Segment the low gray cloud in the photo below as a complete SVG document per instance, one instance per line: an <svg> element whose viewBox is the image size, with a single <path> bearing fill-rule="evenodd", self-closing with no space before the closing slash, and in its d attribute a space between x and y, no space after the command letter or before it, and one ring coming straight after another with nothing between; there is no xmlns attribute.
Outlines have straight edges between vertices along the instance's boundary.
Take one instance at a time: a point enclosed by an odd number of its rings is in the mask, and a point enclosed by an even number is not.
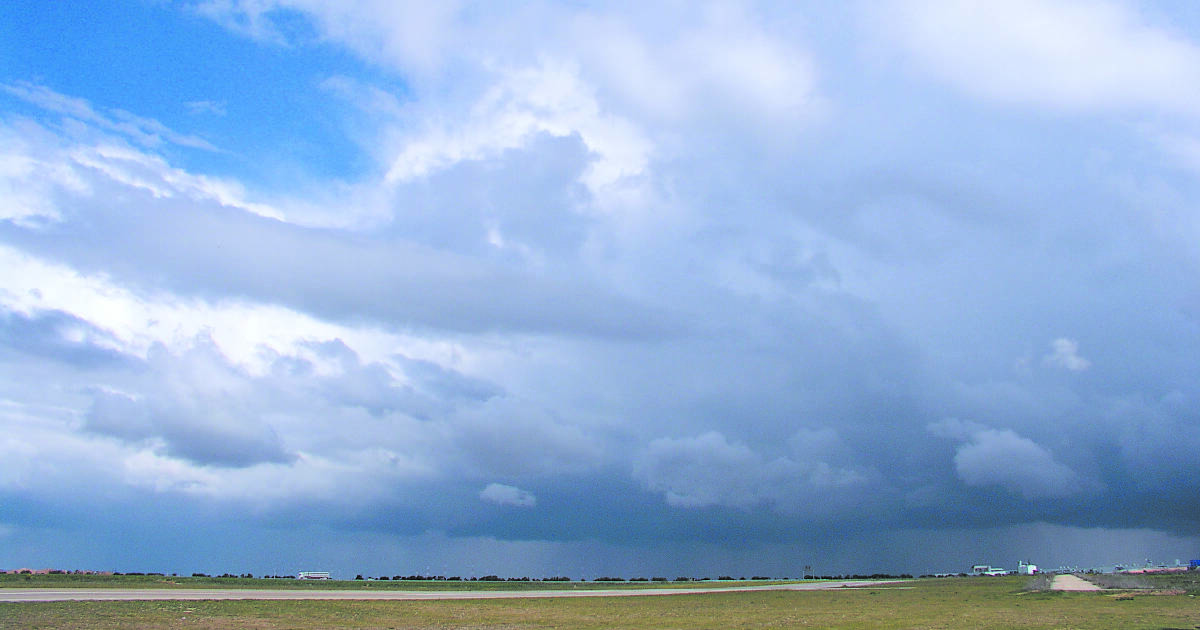
<svg viewBox="0 0 1200 630"><path fill-rule="evenodd" d="M652 491L661 492L669 505L686 508L722 506L750 508L764 502L781 512L812 516L823 516L853 503L873 490L870 486L877 481L871 471L830 464L825 458L836 454L831 448L838 438L829 431L803 431L792 438L793 452L767 459L744 444L730 443L723 434L711 432L684 439L661 438L652 441L634 463L633 475Z"/></svg>
<svg viewBox="0 0 1200 630"><path fill-rule="evenodd" d="M84 424L86 430L134 442L153 442L161 439L166 453L204 465L229 466L247 466L264 462L283 463L292 461L295 457L284 448L276 431L253 415L252 411L240 408L238 401L219 397L190 398L186 401L157 398L145 404L120 394L98 393Z"/></svg>
<svg viewBox="0 0 1200 630"><path fill-rule="evenodd" d="M1033 441L1007 429L1002 430L992 429L972 423L953 420L945 420L930 425L929 429L933 434L954 439L960 442L953 459L958 478L970 486L1000 486L1027 499L1036 499L1062 497L1081 491L1084 485L1078 475L1068 467L1058 462L1048 450Z"/></svg>
<svg viewBox="0 0 1200 630"><path fill-rule="evenodd" d="M293 460L295 455L287 450L276 430L261 417L265 410L257 405L257 395L247 391L250 380L231 367L210 344L201 344L182 356L172 356L164 349L154 349L147 367L151 376L134 395L101 390L96 392L84 423L85 430L133 442L161 443L166 453L204 465L245 466L266 462L285 463Z"/></svg>
<svg viewBox="0 0 1200 630"><path fill-rule="evenodd" d="M39 357L54 358L66 364L88 366L122 363L129 359L120 352L111 347L117 345L111 333L97 327L84 319L62 311L49 311L26 314L4 310L0 310L0 343L12 350Z"/></svg>

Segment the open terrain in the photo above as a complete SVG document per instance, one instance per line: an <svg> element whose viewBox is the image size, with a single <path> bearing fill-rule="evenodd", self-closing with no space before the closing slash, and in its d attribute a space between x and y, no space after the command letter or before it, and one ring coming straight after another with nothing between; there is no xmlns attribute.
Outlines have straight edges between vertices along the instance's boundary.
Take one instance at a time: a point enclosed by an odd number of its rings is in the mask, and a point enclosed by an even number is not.
<svg viewBox="0 0 1200 630"><path fill-rule="evenodd" d="M708 582L705 586L669 587L658 586L614 588L596 588L596 583L588 584L593 588L579 588L579 584L557 584L557 588L510 590L484 589L431 590L423 589L406 590L399 588L379 589L366 585L356 589L349 588L325 590L300 589L118 588L16 588L0 589L0 602L91 601L182 600L453 600L470 599L657 596L710 593L782 590L823 590L839 588L881 587L897 582L854 580L829 580L800 582L745 585L733 582L716 583Z"/></svg>
<svg viewBox="0 0 1200 630"><path fill-rule="evenodd" d="M423 601L365 601L359 600L109 601L0 603L0 628L325 628L736 628L765 627L878 628L1195 628L1200 627L1200 607L1195 589L1177 588L1139 591L1061 592L1029 589L1029 577L928 579L877 587L819 590L763 590L681 594L668 597L500 598Z"/></svg>

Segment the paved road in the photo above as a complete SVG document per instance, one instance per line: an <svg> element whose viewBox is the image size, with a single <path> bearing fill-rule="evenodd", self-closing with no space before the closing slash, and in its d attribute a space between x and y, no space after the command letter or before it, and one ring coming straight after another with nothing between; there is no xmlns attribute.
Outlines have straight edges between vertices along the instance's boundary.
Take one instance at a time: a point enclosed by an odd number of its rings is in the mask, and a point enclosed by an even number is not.
<svg viewBox="0 0 1200 630"><path fill-rule="evenodd" d="M0 602L172 600L452 600L475 599L628 596L653 596L773 590L818 590L861 587L893 584L897 581L856 581L809 582L778 585L701 588L594 589L580 590L512 591L421 591L379 590L210 589L0 589Z"/></svg>
<svg viewBox="0 0 1200 630"><path fill-rule="evenodd" d="M1097 591L1102 590L1101 587L1076 576L1071 574L1060 574L1055 576L1051 586L1051 590L1066 591Z"/></svg>

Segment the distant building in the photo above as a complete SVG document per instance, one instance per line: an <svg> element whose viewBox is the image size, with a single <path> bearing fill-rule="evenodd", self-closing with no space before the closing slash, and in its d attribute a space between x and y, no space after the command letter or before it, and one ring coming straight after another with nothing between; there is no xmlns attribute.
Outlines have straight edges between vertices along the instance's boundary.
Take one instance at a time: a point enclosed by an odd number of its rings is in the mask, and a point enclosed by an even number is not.
<svg viewBox="0 0 1200 630"><path fill-rule="evenodd" d="M971 574L978 576L997 576L1010 574L1011 572L1006 569L998 567L994 567L987 565L978 564L972 566Z"/></svg>
<svg viewBox="0 0 1200 630"><path fill-rule="evenodd" d="M328 580L332 579L329 572L315 571L302 571L297 574L297 579L307 579Z"/></svg>
<svg viewBox="0 0 1200 630"><path fill-rule="evenodd" d="M1022 561L1019 561L1018 566L1017 573L1021 575L1033 575L1038 573L1038 567L1036 565Z"/></svg>

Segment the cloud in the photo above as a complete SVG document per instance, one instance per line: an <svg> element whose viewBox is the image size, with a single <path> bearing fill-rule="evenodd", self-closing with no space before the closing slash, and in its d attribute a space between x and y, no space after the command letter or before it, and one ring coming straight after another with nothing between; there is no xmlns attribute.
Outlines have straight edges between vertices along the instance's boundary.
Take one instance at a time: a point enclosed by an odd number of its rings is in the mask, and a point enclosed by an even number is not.
<svg viewBox="0 0 1200 630"><path fill-rule="evenodd" d="M264 462L284 463L294 459L296 454L288 452L275 429L260 419L261 412L242 392L248 385L246 376L229 367L226 361L210 343L202 343L181 357L172 357L163 348L152 349L149 368L157 381L135 396L105 391L96 391L84 424L86 430L130 441L161 440L166 453L203 465L246 466Z"/></svg>
<svg viewBox="0 0 1200 630"><path fill-rule="evenodd" d="M393 97L368 86L357 86L353 99L384 116L384 151L374 145L371 150L387 155L386 180L393 185L419 179L463 161L484 160L506 150L524 146L537 134L580 137L592 158L580 178L593 197L594 210L623 216L652 212L666 204L646 179L654 161L675 159L675 145L663 152L662 140L673 146L680 133L712 133L711 116L733 114L761 138L777 138L812 119L825 108L816 87L816 63L795 38L772 29L770 20L739 6L709 5L696 12L660 7L629 15L600 8L572 11L543 6L517 11L466 10L455 4L428 10L368 1L341 6L285 0L274 2L210 2L203 12L240 31L252 23L256 30L303 14L324 39L344 46L371 64L403 71L420 97L396 109ZM324 84L342 93L354 80L335 76ZM645 123L654 123L669 130L651 133ZM670 33L659 33L662 24L675 24ZM454 82L442 86L449 68Z"/></svg>
<svg viewBox="0 0 1200 630"><path fill-rule="evenodd" d="M534 507L537 501L535 496L531 493L516 487L497 483L492 483L479 493L479 498L484 501L498 505L507 505L526 508Z"/></svg>
<svg viewBox="0 0 1200 630"><path fill-rule="evenodd" d="M979 424L950 419L928 425L928 430L935 435L960 441L953 459L957 476L969 486L999 486L1026 499L1062 498L1085 489L1081 478L1070 468L1056 461L1052 453L1040 445L1008 429L999 430L987 428Z"/></svg>
<svg viewBox="0 0 1200 630"><path fill-rule="evenodd" d="M1200 420L1196 411L1196 393L1174 388L1157 398L1141 396L1123 396L1110 400L1102 414L1103 424L1110 427L1124 466L1129 472L1131 488L1141 492L1162 493L1177 497L1173 502L1183 507L1188 506L1200 482L1190 471L1189 454L1200 448Z"/></svg>
<svg viewBox="0 0 1200 630"><path fill-rule="evenodd" d="M707 4L681 15L661 5L633 18L599 11L579 15L569 22L570 44L578 48L590 71L603 79L603 85L614 93L617 102L623 102L660 124L672 125L707 120L710 116L738 111L751 112L762 119L748 122L752 125L766 121L777 130L784 126L809 119L822 110L817 78L819 65L802 40L779 31L792 17L784 12L767 21L746 6L730 4ZM663 29L662 24L673 24L673 28Z"/></svg>
<svg viewBox="0 0 1200 630"><path fill-rule="evenodd" d="M1058 338L1051 342L1051 353L1044 356L1043 360L1045 364L1075 372L1086 371L1092 363L1078 354L1078 343L1074 340L1066 338Z"/></svg>
<svg viewBox="0 0 1200 630"><path fill-rule="evenodd" d="M155 120L141 117L119 109L96 109L86 100L61 94L45 86L24 81L0 85L0 90L40 107L121 135L143 146L154 147L169 143L189 148L216 151L215 147L201 137L178 133Z"/></svg>
<svg viewBox="0 0 1200 630"><path fill-rule="evenodd" d="M1171 30L1158 26L1129 6L1114 2L1080 2L1073 0L1024 0L999 4L984 2L936 2L918 0L894 2L885 13L888 29L924 69L972 95L995 100L1073 110L1100 111L1146 107L1193 116L1200 114L1200 47Z"/></svg>
<svg viewBox="0 0 1200 630"><path fill-rule="evenodd" d="M128 359L117 348L119 344L108 331L98 328L94 324L62 311L41 311L27 315L0 309L0 344L15 350L42 357L52 357L72 366L122 363Z"/></svg>
<svg viewBox="0 0 1200 630"><path fill-rule="evenodd" d="M449 420L451 436L462 470L479 476L502 475L509 477L530 476L549 476L586 471L606 461L606 441L569 415L562 415L538 406L535 402L514 396L491 398L476 405L462 406Z"/></svg>
<svg viewBox="0 0 1200 630"><path fill-rule="evenodd" d="M205 114L217 116L227 116L227 103L224 101L200 100L198 101L189 101L184 104L187 110L193 114Z"/></svg>
<svg viewBox="0 0 1200 630"><path fill-rule="evenodd" d="M1193 159L1195 137L1192 27L1184 11L1147 5L1040 3L973 5L897 3L868 29L852 4L526 4L516 7L216 0L195 8L255 41L185 18L153 24L203 39L239 67L270 69L236 96L180 75L161 99L121 94L41 65L42 83L10 82L0 96L0 323L0 499L19 538L66 522L108 538L114 558L191 560L272 536L341 541L342 563L373 561L371 543L386 538L419 546L427 564L452 551L460 568L488 544L538 555L502 561L515 568L613 566L681 575L719 565L793 567L804 556L825 554L830 572L877 570L879 541L899 541L887 558L908 571L941 532L954 532L938 558L961 568L977 558L979 528L998 528L1005 540L988 549L1012 558L1042 522L1085 540L1078 526L1196 532L1196 481L1186 458L1198 442L1195 229L1196 174L1146 155L1167 146ZM236 155L190 142L181 124L272 141ZM278 164L330 151L336 177ZM307 546L259 548L257 557L306 564ZM179 543L129 549L130 530ZM126 61L111 59L115 72L152 78ZM252 120L251 103L288 103ZM832 551L808 541L853 540ZM394 562L416 562L393 541ZM1089 378L1051 378L1058 368ZM78 97L43 87L69 84ZM537 510L498 509L527 501Z"/></svg>
<svg viewBox="0 0 1200 630"><path fill-rule="evenodd" d="M853 503L856 493L873 480L869 471L833 466L822 459L835 454L836 434L826 431L801 431L792 437L793 454L768 460L744 444L730 443L722 433L709 432L687 439L660 438L652 441L635 461L633 475L650 490L663 493L667 503L675 507L694 508L720 505L741 508L749 508L765 502L784 512L812 515L824 514L839 507L825 501L832 500L838 503Z"/></svg>
<svg viewBox="0 0 1200 630"><path fill-rule="evenodd" d="M763 465L762 460L745 445L731 444L720 433L710 432L693 438L677 439L661 438L651 443L635 471L635 476L644 479L650 489L664 492L669 504L684 507L699 507L716 504L747 506L762 500L755 477Z"/></svg>
<svg viewBox="0 0 1200 630"><path fill-rule="evenodd" d="M36 219L56 223L62 220L59 204L73 197L94 195L98 178L148 192L157 198L185 198L210 201L272 218L283 218L282 213L268 204L248 200L241 184L227 179L193 174L173 166L150 150L162 143L157 138L138 131L144 128L163 134L170 142L180 142L179 138L155 121L133 117L136 124L117 126L95 112L87 101L60 95L40 86L19 84L0 88L26 97L30 91L40 97L31 101L50 111L71 115L88 114L82 121L94 126L65 133L31 124L6 125L0 120L0 136L10 140L0 158L0 190L10 189L14 192L11 205L0 211L0 217L16 220L22 226L33 227L39 224ZM146 147L137 148L127 143L130 139ZM196 143L181 142L185 147Z"/></svg>
<svg viewBox="0 0 1200 630"><path fill-rule="evenodd" d="M354 52L402 70L427 74L442 68L448 51L469 42L460 38L456 23L469 18L477 12L465 10L461 2L448 2L431 5L398 3L376 0L356 0L352 2L331 4L306 0L206 0L197 5L196 10L236 32L277 45L290 45L295 38L294 16L302 14L312 19L322 36L341 43ZM480 8L481 19L490 13L486 9ZM479 36L485 36L487 31L479 30Z"/></svg>
<svg viewBox="0 0 1200 630"><path fill-rule="evenodd" d="M448 129L438 129L427 135L407 140L389 168L386 178L389 183L396 184L426 177L464 160L482 160L499 155L502 151L525 146L541 133L557 137L578 136L590 154L589 163L579 179L588 189L601 210L614 210L616 192L633 184L630 180L645 175L654 145L637 126L628 119L604 111L597 101L592 87L582 79L578 68L568 64L546 62L540 67L501 72L499 81L473 106L467 119Z"/></svg>
<svg viewBox="0 0 1200 630"><path fill-rule="evenodd" d="M56 192L63 189L79 192L87 191L87 182L69 164L65 164L44 146L47 142L47 134L28 134L0 124L0 138L3 142L0 149L0 190L6 201L0 208L0 220L12 222L20 227L36 229L60 221L62 217L55 203Z"/></svg>
<svg viewBox="0 0 1200 630"><path fill-rule="evenodd" d="M233 293L259 302L280 303L330 319L372 317L382 323L471 329L508 328L550 329L583 325L599 335L660 334L666 329L662 317L607 287L602 279L578 269L560 273L524 268L522 261L502 262L394 236L364 237L282 223L275 207L245 200L237 183L194 175L171 166L162 158L124 145L74 146L54 155L57 165L86 183L78 187L54 186L47 196L98 222L86 228L79 222L61 222L54 235L25 232L9 234L29 251L85 269L99 265L122 276L123 282L156 284L165 279L172 285L157 287L186 294ZM112 205L107 195L131 195L136 203ZM98 229L106 231L112 241L96 244L90 231ZM124 254L121 260L94 257L100 249ZM208 239L221 235L221 251L210 248ZM169 215L155 210L163 202L175 208ZM257 271L243 274L248 265Z"/></svg>

